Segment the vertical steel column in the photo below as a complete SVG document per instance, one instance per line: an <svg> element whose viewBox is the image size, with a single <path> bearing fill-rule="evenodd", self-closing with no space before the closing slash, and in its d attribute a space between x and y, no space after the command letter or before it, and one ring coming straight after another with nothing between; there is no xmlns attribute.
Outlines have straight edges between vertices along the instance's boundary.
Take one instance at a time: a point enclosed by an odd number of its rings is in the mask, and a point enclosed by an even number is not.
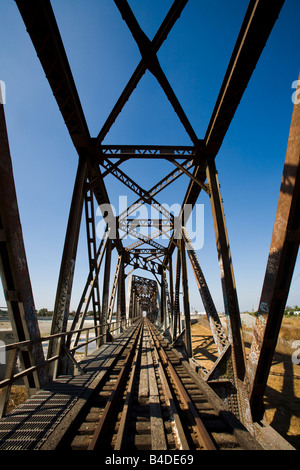
<svg viewBox="0 0 300 470"><path fill-rule="evenodd" d="M136 305L137 301L136 298L136 293L134 288L133 287L132 296L132 300L131 317L129 318L134 319L136 315L136 307L137 309Z"/></svg>
<svg viewBox="0 0 300 470"><path fill-rule="evenodd" d="M255 326L253 340L247 365L247 371L249 383L250 403L253 421L261 420L264 412L263 398L284 312L299 246L300 234L300 110L300 104L295 104L292 117L277 209L269 254L263 286L259 305L258 316Z"/></svg>
<svg viewBox="0 0 300 470"><path fill-rule="evenodd" d="M120 327L120 321L124 319L124 317L121 312L125 310L122 309L122 303L123 299L122 298L123 290L123 286L122 282L124 273L123 270L124 265L123 262L123 255L122 253L120 263L118 279L117 284L117 309L116 314L117 334L119 334L121 330Z"/></svg>
<svg viewBox="0 0 300 470"><path fill-rule="evenodd" d="M86 283L81 296L71 327L72 331L78 330L83 328L84 323L88 310L95 284L98 280L100 270L104 256L105 251L109 235L109 228L105 232L98 248L97 255L96 254L97 265L96 269L94 273L89 272ZM66 342L66 345L69 349L77 346L79 340L81 335L79 331L75 336L69 335ZM97 340L97 347L99 344L99 340ZM100 317L100 324L101 322L101 315ZM99 333L98 331L97 337Z"/></svg>
<svg viewBox="0 0 300 470"><path fill-rule="evenodd" d="M77 173L73 193L63 253L57 290L53 317L51 331L51 335L66 331L70 302L77 250L80 227L83 208L84 188L87 176L88 162L85 155L79 158ZM53 339L49 341L48 358L59 353L62 339ZM58 363L50 368L50 375L54 376L59 372L58 367Z"/></svg>
<svg viewBox="0 0 300 470"><path fill-rule="evenodd" d="M126 304L125 283L125 277L124 258L124 254L123 252L121 260L119 276L118 281L118 291L117 306L118 304L117 310L117 314L120 320L124 320L126 317Z"/></svg>
<svg viewBox="0 0 300 470"><path fill-rule="evenodd" d="M164 272L162 272L161 277L160 287L161 289L161 299L160 312L160 316L161 326L166 326L166 302L165 287L164 276Z"/></svg>
<svg viewBox="0 0 300 470"><path fill-rule="evenodd" d="M10 319L16 342L41 338L38 325L31 284L26 255L15 187L11 157L5 119L4 106L0 103L0 272ZM44 356L41 343L37 343L30 351L20 351L21 368L27 368L43 362ZM44 369L39 370L25 378L25 383L30 393L46 384L47 380Z"/></svg>
<svg viewBox="0 0 300 470"><path fill-rule="evenodd" d="M116 265L111 292L109 299L108 308L108 313L107 317L108 323L111 323L113 314L113 311L118 290L119 281L120 273L122 259L122 255L118 255L117 263Z"/></svg>
<svg viewBox="0 0 300 470"><path fill-rule="evenodd" d="M93 277L93 285L91 294L92 300L92 304L94 319L94 323L95 327L100 324L101 311L100 300L99 284L97 268L97 259L98 251L97 253L96 232L93 193L90 189L85 196L85 210L86 224L87 238L88 252L89 266L90 272ZM95 328L95 334L97 337L97 328ZM99 341L97 341L97 345L99 345Z"/></svg>
<svg viewBox="0 0 300 470"><path fill-rule="evenodd" d="M128 277L127 287L126 304L126 319L132 318L131 317L132 303L133 299L132 298L132 293L133 277L134 276L130 275ZM125 275L125 270L124 272L124 277Z"/></svg>
<svg viewBox="0 0 300 470"><path fill-rule="evenodd" d="M171 306L169 289L166 272L166 269L163 269L163 274L165 291L166 307L165 325L165 329L167 329L169 326L172 334L173 327L172 312Z"/></svg>
<svg viewBox="0 0 300 470"><path fill-rule="evenodd" d="M186 255L185 242L183 236L180 241L181 247L180 251L181 255L182 278L183 296L183 300L185 320L185 344L187 352L188 357L192 357L192 351L191 332L190 309L189 299L188 280L187 270Z"/></svg>
<svg viewBox="0 0 300 470"><path fill-rule="evenodd" d="M228 343L228 341L218 314L211 295L199 262L194 249L187 230L183 226L183 233L186 243L189 247L188 254L195 277L202 301L210 326L214 340L220 355Z"/></svg>
<svg viewBox="0 0 300 470"><path fill-rule="evenodd" d="M223 293L225 312L228 322L228 334L229 338L232 342L233 348L233 358L237 376L243 382L245 373L245 357L242 339L241 321L233 269L230 249L222 201L216 167L213 159L208 158L207 163L207 180L211 190L210 198L216 239L217 248Z"/></svg>
<svg viewBox="0 0 300 470"><path fill-rule="evenodd" d="M177 249L176 268L175 293L174 306L174 313L173 334L173 341L175 341L177 337L177 332L181 333L181 329L180 308L180 301L179 297L180 293L180 289L181 267L181 260L180 247L179 245Z"/></svg>
<svg viewBox="0 0 300 470"><path fill-rule="evenodd" d="M161 324L161 317L160 319L161 311L161 300L160 295L159 282L160 281L156 280L156 299L157 305L156 303L157 311L157 325L160 326Z"/></svg>
<svg viewBox="0 0 300 470"><path fill-rule="evenodd" d="M102 314L101 325L105 325L101 328L102 334L106 334L107 330L107 325L106 327L108 313L109 295L110 295L109 290L110 283L111 261L112 246L112 242L111 238L108 238L106 249L105 265L104 270L103 288L102 309ZM104 341L106 342L106 337Z"/></svg>
<svg viewBox="0 0 300 470"><path fill-rule="evenodd" d="M172 331L170 331L172 338L175 338L173 337L174 327L174 293L173 276L173 272L172 257L171 254L168 258L169 270L169 293L170 301L171 315L171 319Z"/></svg>

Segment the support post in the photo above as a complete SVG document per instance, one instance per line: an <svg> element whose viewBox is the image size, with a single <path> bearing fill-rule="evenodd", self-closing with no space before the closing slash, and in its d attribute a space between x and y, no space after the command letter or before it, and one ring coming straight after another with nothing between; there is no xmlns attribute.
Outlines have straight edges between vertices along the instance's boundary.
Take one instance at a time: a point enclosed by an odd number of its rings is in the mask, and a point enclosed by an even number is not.
<svg viewBox="0 0 300 470"><path fill-rule="evenodd" d="M173 275L172 256L170 255L168 259L169 263L169 294L170 300L171 318L171 322L172 328L171 335L173 339L174 326L174 294Z"/></svg>
<svg viewBox="0 0 300 470"><path fill-rule="evenodd" d="M181 329L180 308L180 301L179 296L180 292L180 288L181 266L181 259L180 248L179 245L177 249L176 268L175 293L174 306L174 313L173 334L173 341L175 341L177 337L177 332L181 333Z"/></svg>
<svg viewBox="0 0 300 470"><path fill-rule="evenodd" d="M133 294L132 290L133 282L133 277L134 276L130 275L128 277L127 287L126 302L126 317L127 321L130 317L131 319L131 315L133 299L132 293ZM125 275L125 270L124 272L124 277Z"/></svg>
<svg viewBox="0 0 300 470"><path fill-rule="evenodd" d="M186 243L189 247L188 254L195 277L200 294L203 304L210 326L214 340L218 350L219 355L221 355L228 342L226 335L219 317L207 284L199 262L188 233L187 229L183 226L183 233Z"/></svg>
<svg viewBox="0 0 300 470"><path fill-rule="evenodd" d="M81 156L79 160L71 205L64 247L57 290L53 317L51 331L51 335L66 331L73 280L80 227L83 207L84 191L84 187L87 176L88 162L86 156ZM49 341L48 356L49 357L59 354L62 343L61 338L57 339L53 339ZM59 372L59 366L57 363L50 368L50 376L56 376Z"/></svg>
<svg viewBox="0 0 300 470"><path fill-rule="evenodd" d="M102 332L102 334L106 334L107 330L106 322L107 322L108 311L109 297L110 293L109 292L110 280L111 264L112 242L111 238L108 238L106 249L105 265L104 270L103 288L102 311L102 316L101 325L105 324L105 326L101 328ZM106 336L105 338L105 343L106 341Z"/></svg>
<svg viewBox="0 0 300 470"><path fill-rule="evenodd" d="M122 254L122 255L118 280L118 287L117 308L117 317L118 321L123 320L126 318L126 307L125 286L125 281L124 260L124 254Z"/></svg>
<svg viewBox="0 0 300 470"><path fill-rule="evenodd" d="M14 335L16 342L27 340L39 339L40 335L26 255L15 187L14 178L3 104L0 104L0 270L3 288ZM44 362L44 355L41 343L36 343L30 351L21 351L20 358L22 368L28 368ZM30 394L47 383L46 371L42 368L25 378L25 384Z"/></svg>
<svg viewBox="0 0 300 470"><path fill-rule="evenodd" d="M190 309L189 299L188 282L187 268L186 257L185 242L183 236L180 241L181 247L181 256L182 276L183 298L184 311L185 319L185 344L187 352L188 357L192 357L192 351L191 332Z"/></svg>
<svg viewBox="0 0 300 470"><path fill-rule="evenodd" d="M229 339L232 343L233 347L233 363L237 378L243 382L245 374L245 356L242 338L241 322L237 295L229 242L223 207L223 202L221 196L219 183L214 159L208 157L207 162L207 178L211 191L210 198L213 218L216 240L219 264L221 275L221 280L223 293L225 312L228 324L228 333Z"/></svg>
<svg viewBox="0 0 300 470"><path fill-rule="evenodd" d="M167 316L166 299L166 295L165 276L165 272L163 269L161 276L161 281L160 286L161 284L161 323L163 326L164 330L166 330L167 326Z"/></svg>
<svg viewBox="0 0 300 470"><path fill-rule="evenodd" d="M99 284L97 268L97 259L98 251L97 253L96 230L95 222L94 203L94 197L93 193L90 189L85 196L85 215L86 221L87 243L88 248L89 270L93 277L93 285L91 293L92 301L92 305L95 329L95 336L97 336L97 327L100 323L101 311L100 299ZM97 348L100 344L99 338L96 342Z"/></svg>
<svg viewBox="0 0 300 470"><path fill-rule="evenodd" d="M283 316L299 247L300 233L300 110L300 104L295 104L293 111L289 136L278 203L270 249L258 312L258 316L255 326L253 340L247 365L248 387L252 418L255 422L260 420L264 413L264 405L263 400L266 386Z"/></svg>

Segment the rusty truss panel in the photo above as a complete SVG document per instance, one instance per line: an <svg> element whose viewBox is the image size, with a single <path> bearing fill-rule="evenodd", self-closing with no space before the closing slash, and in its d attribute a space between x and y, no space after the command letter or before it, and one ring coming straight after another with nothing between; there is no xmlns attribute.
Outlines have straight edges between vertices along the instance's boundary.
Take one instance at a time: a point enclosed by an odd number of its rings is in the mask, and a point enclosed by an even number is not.
<svg viewBox="0 0 300 470"><path fill-rule="evenodd" d="M189 296L188 259L191 265L210 326L219 357L211 370L199 369L207 383L222 399L254 435L260 434L256 422L262 419L264 411L262 401L299 246L299 144L299 105L295 105L272 244L262 294L255 338L249 358L246 362L234 273L216 163L216 158L248 84L283 5L285 0L272 0L272 8L267 0L250 1L203 139L198 137L158 61L158 53L189 1L175 0L152 40L142 30L127 0L113 0L140 52L140 61L97 136L91 136L50 0L15 0L78 156L78 166L71 204L57 288L48 359L57 354L60 359L46 368L50 379L73 371L74 359L70 351L79 344L80 333L60 337L67 329L81 222L85 215L89 270L71 330L82 330L89 308L93 312L94 329L98 347L111 337L112 320L116 309L116 321L136 319L145 316L162 328L166 337L179 349L186 361L193 362ZM191 142L191 146L149 145L104 145L103 141L147 70L151 73L165 94ZM192 245L186 225L202 190L211 206L226 317L228 321L228 335L224 330L195 250ZM12 227L20 224L18 217L11 221L4 210L5 202L1 191L0 235L1 273L3 284L8 286L10 267L15 281L6 290L6 297L19 340L37 338L36 320L24 306L26 298L19 299L23 288L30 289L29 276L19 280L15 266L16 256L6 237ZM121 167L125 162L151 159L158 164L163 160L174 166L173 170L149 188L145 188ZM179 214L175 215L158 199L159 193L169 186L181 183L184 175L188 183ZM106 177L113 177L136 199L118 214L113 213ZM6 141L6 127L1 104L1 166L9 157ZM96 235L95 209L98 205L105 222L102 238ZM38 348L32 358L23 355L29 366L42 361L41 352ZM14 191L11 171L3 184L7 191ZM155 217L136 217L136 212L147 207ZM146 271L152 279L131 274L137 269ZM38 387L43 383L42 377L34 376ZM18 300L21 312L12 308ZM23 332L24 323L33 330ZM8 261L6 248L12 250Z"/></svg>

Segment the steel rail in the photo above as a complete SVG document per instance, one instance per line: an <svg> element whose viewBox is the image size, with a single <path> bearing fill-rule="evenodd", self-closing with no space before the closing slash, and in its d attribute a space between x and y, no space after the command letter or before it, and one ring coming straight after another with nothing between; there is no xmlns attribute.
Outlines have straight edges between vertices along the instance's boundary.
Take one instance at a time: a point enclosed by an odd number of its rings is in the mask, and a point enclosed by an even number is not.
<svg viewBox="0 0 300 470"><path fill-rule="evenodd" d="M98 448L102 436L105 431L112 414L114 407L122 389L122 387L134 358L137 345L141 341L143 326L142 321L138 326L133 344L131 346L124 363L118 376L118 378L114 388L111 393L106 405L103 413L95 431L92 438L87 450L94 450Z"/></svg>
<svg viewBox="0 0 300 470"><path fill-rule="evenodd" d="M201 448L205 450L217 450L203 423L196 408L190 398L178 375L161 345L159 340L157 336L149 322L149 328L151 332L153 340L156 345L157 350L161 358L162 362L164 366L169 372L174 384L181 399L184 407L190 412L193 418L194 422L192 426L194 430L197 437L198 442Z"/></svg>
<svg viewBox="0 0 300 470"><path fill-rule="evenodd" d="M120 426L117 435L116 444L115 442L114 450L123 450L125 446L125 438L128 425L130 405L132 395L131 391L136 377L137 367L137 361L139 353L139 347L137 347L133 361L133 365L131 371L128 385L128 389L126 393L125 403L123 408L121 421L120 422ZM141 342L141 337L140 340Z"/></svg>
<svg viewBox="0 0 300 470"><path fill-rule="evenodd" d="M189 450L189 446L182 426L178 411L174 402L171 390L169 386L165 371L163 365L161 358L159 354L155 342L152 336L151 342L153 347L153 354L158 366L158 372L160 377L164 395L168 402L168 404L171 410L174 421L173 428L178 441L179 446L179 450Z"/></svg>

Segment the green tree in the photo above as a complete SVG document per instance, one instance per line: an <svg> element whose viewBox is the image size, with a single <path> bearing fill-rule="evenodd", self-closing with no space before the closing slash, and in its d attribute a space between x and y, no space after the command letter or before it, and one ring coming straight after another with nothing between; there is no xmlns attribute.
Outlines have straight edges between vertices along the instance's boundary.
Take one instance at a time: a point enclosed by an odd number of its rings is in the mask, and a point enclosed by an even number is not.
<svg viewBox="0 0 300 470"><path fill-rule="evenodd" d="M38 316L48 316L49 313L47 308L43 308L38 311Z"/></svg>

